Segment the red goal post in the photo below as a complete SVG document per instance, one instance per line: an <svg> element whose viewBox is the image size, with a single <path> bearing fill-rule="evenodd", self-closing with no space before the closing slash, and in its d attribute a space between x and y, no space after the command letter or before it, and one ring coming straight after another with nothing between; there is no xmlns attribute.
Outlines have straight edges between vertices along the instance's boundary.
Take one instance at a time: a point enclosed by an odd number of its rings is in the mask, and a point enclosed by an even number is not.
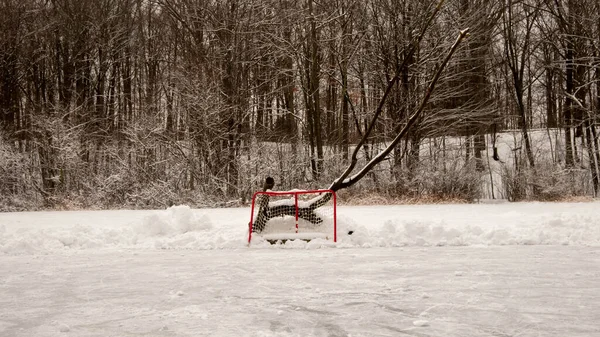
<svg viewBox="0 0 600 337"><path fill-rule="evenodd" d="M251 241L253 233L267 236L276 237L268 241L277 241L279 237L284 240L297 239L308 240L316 238L321 234L327 239L333 234L333 242L337 242L337 197L334 191L327 189L312 190L272 191L261 191L254 193L252 198L251 215L248 230L248 245ZM280 228L274 228L277 224Z"/></svg>

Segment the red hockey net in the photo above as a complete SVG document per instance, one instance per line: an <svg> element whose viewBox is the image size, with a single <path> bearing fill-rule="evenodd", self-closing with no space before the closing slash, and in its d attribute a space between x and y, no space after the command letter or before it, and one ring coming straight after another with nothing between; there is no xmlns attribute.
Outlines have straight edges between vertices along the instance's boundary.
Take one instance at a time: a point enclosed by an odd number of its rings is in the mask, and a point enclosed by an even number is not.
<svg viewBox="0 0 600 337"><path fill-rule="evenodd" d="M309 240L317 238L332 239L337 242L336 195L334 191L328 190L297 190L293 191L278 191L256 192L252 199L251 219L249 225L248 244L252 239L253 235L258 235L264 239L272 242L280 240L291 240L296 239Z"/></svg>

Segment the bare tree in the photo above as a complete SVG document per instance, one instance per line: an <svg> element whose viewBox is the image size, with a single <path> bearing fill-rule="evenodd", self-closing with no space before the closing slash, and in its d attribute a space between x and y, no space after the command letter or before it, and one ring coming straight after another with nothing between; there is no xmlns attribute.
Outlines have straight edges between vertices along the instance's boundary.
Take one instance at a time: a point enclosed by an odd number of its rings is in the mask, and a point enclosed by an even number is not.
<svg viewBox="0 0 600 337"><path fill-rule="evenodd" d="M505 4L502 19L503 26L504 50L506 58L506 64L510 74L511 82L519 116L519 124L525 145L525 150L530 167L535 167L535 162L528 130L527 113L527 106L525 102L525 95L526 91L532 84L526 82L526 75L525 71L535 43L532 36L535 22L539 12L539 8L523 2L515 2L508 0Z"/></svg>

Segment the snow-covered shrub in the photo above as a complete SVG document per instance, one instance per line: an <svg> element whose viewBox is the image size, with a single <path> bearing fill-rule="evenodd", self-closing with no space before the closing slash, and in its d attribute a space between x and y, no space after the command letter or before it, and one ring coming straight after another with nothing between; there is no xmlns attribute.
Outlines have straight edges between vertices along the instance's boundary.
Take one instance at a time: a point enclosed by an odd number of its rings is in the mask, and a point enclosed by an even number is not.
<svg viewBox="0 0 600 337"><path fill-rule="evenodd" d="M33 185L29 169L30 164L27 157L17 151L18 150L0 138L0 211L20 211L34 209L36 197L33 189Z"/></svg>
<svg viewBox="0 0 600 337"><path fill-rule="evenodd" d="M538 161L535 168L521 167L518 170L513 167L503 166L501 177L505 197L510 201L534 200L547 201L556 201L568 199L575 196L580 196L586 194L584 182L589 181L589 171L578 169L566 169L558 165L548 161Z"/></svg>
<svg viewBox="0 0 600 337"><path fill-rule="evenodd" d="M417 184L421 196L425 196L440 200L461 200L472 201L480 198L481 190L481 178L482 174L478 171L474 162L469 162L465 164L457 160L447 162L442 168L431 165L419 167L418 173L413 180L413 184Z"/></svg>
<svg viewBox="0 0 600 337"><path fill-rule="evenodd" d="M23 182L23 173L25 168L22 164L23 160L22 156L9 147L5 142L0 141L0 178L0 195L14 194Z"/></svg>
<svg viewBox="0 0 600 337"><path fill-rule="evenodd" d="M528 175L524 173L522 169L517 171L513 168L502 166L501 178L504 196L507 200L512 201L519 201L523 200L527 198L527 177Z"/></svg>
<svg viewBox="0 0 600 337"><path fill-rule="evenodd" d="M534 198L537 200L552 201L564 200L575 196L586 195L582 182L589 181L589 171L578 169L564 169L559 166L554 166L544 165L547 167L536 168L535 172L532 176L533 185L536 185Z"/></svg>

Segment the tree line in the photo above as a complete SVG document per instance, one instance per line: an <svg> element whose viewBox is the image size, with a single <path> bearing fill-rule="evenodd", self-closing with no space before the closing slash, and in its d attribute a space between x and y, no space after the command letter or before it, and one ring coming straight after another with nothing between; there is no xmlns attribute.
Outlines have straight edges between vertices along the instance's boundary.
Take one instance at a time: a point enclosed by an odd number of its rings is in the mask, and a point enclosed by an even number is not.
<svg viewBox="0 0 600 337"><path fill-rule="evenodd" d="M367 142L360 142L361 161L369 162L405 125L426 94L429 83L459 31L469 27L470 34L449 63L425 109L381 168L369 172L361 190L397 197L427 196L470 200L481 197L481 181L490 167L488 149L495 149L496 136L507 131L515 135L510 162L494 153L493 158L506 162L500 173L506 197L514 200L547 196L549 185L562 187L559 195L597 195L599 191L600 27L600 0L461 0L431 1L349 0L298 0L0 0L0 203L4 209L52 207L154 207L176 202L203 205L247 198L269 174L277 178L280 189L324 187L342 172L377 110L381 114ZM427 20L439 5L441 9L430 24ZM544 139L534 135L541 130L550 135ZM573 185L569 179L585 180Z"/></svg>

